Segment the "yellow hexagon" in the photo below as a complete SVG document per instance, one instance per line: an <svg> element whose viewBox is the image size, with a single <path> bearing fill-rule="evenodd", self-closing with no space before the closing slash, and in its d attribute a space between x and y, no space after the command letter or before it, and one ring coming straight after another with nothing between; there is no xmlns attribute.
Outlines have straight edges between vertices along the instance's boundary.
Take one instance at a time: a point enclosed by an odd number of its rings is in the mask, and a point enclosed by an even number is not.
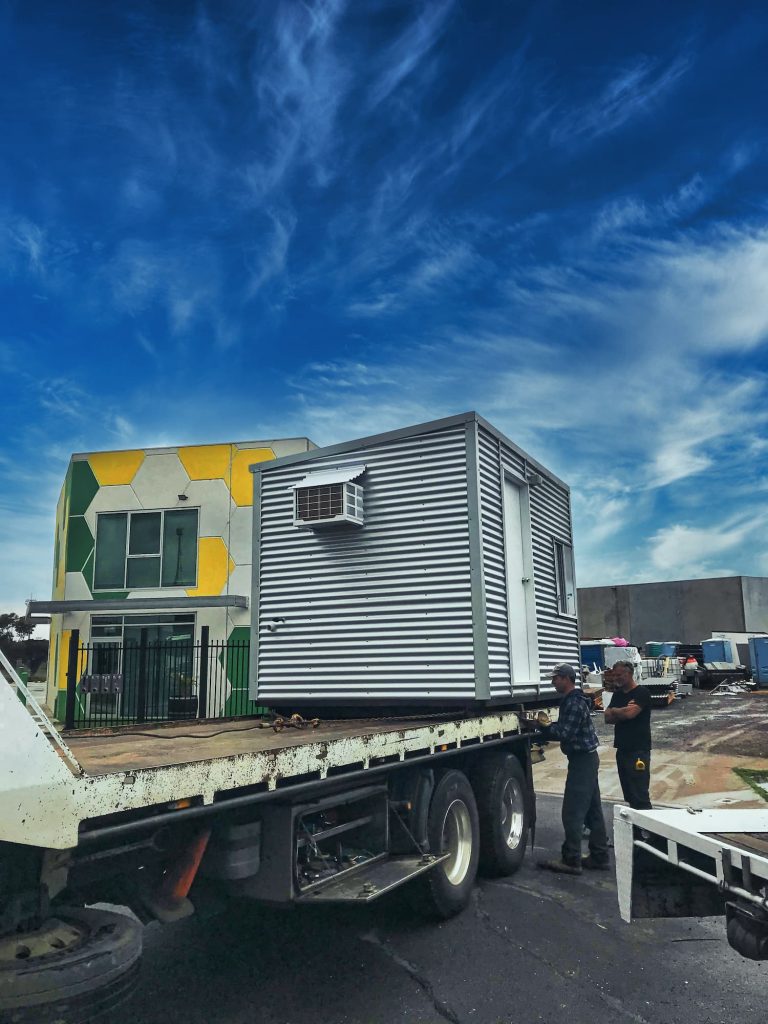
<svg viewBox="0 0 768 1024"><path fill-rule="evenodd" d="M231 444L212 444L206 445L182 447L178 448L178 456L181 461L191 480L221 479L228 481L229 477L232 448Z"/></svg>
<svg viewBox="0 0 768 1024"><path fill-rule="evenodd" d="M220 594L224 588L229 574L234 570L235 564L229 555L226 545L220 537L205 537L198 540L198 587L186 590L188 597L209 596L215 596Z"/></svg>
<svg viewBox="0 0 768 1024"><path fill-rule="evenodd" d="M145 453L141 450L93 453L88 456L88 461L99 485L126 485L131 483L137 471L145 458Z"/></svg>
<svg viewBox="0 0 768 1024"><path fill-rule="evenodd" d="M231 482L230 487L233 499L238 506L253 505L253 479L249 469L250 465L258 462L270 460L275 458L275 452L270 448L254 448L250 449L238 449L233 452L232 463Z"/></svg>

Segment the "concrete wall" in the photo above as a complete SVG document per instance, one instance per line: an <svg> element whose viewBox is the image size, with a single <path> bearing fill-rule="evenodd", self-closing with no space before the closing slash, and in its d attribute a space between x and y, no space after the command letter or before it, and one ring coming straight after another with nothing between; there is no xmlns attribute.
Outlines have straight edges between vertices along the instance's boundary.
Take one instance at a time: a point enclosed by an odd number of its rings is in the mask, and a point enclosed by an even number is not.
<svg viewBox="0 0 768 1024"><path fill-rule="evenodd" d="M673 640L685 643L700 643L716 630L737 632L768 630L768 578L754 577L729 577L713 579L691 580L578 589L578 600L581 637L623 636L639 647L650 640Z"/></svg>
<svg viewBox="0 0 768 1024"><path fill-rule="evenodd" d="M768 579L761 577L742 577L743 585L743 595L745 626L745 630L751 632L768 631Z"/></svg>

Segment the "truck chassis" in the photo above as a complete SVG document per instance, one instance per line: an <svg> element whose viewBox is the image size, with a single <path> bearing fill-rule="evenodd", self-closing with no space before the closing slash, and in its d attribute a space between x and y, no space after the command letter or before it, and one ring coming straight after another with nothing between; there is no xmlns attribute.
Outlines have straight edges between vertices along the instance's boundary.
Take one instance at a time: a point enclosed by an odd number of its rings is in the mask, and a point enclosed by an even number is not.
<svg viewBox="0 0 768 1024"><path fill-rule="evenodd" d="M426 913L441 919L459 912L469 901L476 873L510 874L520 866L535 817L531 746L535 728L523 712L505 711L465 718L445 716L335 722L277 732L257 720L211 721L62 739L40 709L20 701L23 685L5 664L9 685L0 685L0 771L0 1021L77 1024L104 1018L131 993L141 953L141 922L172 921L192 913L197 903L225 906L229 899L274 903L369 902L410 881ZM97 902L128 907L136 917L89 909Z"/></svg>

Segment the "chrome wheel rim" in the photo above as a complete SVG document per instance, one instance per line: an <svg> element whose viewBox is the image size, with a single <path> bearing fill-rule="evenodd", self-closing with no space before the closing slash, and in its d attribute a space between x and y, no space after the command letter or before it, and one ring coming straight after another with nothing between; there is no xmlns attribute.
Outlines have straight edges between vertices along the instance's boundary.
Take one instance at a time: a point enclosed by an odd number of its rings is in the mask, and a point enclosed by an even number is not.
<svg viewBox="0 0 768 1024"><path fill-rule="evenodd" d="M442 832L442 851L449 854L448 860L444 862L443 869L448 880L453 885L459 885L467 875L472 855L472 823L467 805L461 799L456 799L449 806L445 815Z"/></svg>
<svg viewBox="0 0 768 1024"><path fill-rule="evenodd" d="M511 849L516 849L519 845L523 835L524 819L524 799L522 788L516 779L510 778L506 783L503 790L501 800L501 831L507 846Z"/></svg>

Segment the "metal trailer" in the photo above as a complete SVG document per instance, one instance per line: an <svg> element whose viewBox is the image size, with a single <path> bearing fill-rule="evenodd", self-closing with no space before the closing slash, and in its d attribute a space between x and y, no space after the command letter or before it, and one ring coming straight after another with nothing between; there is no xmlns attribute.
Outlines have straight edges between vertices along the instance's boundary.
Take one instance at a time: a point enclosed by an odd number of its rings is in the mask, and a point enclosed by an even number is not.
<svg viewBox="0 0 768 1024"><path fill-rule="evenodd" d="M368 903L407 881L418 887L423 907L433 918L450 917L467 905L478 868L496 875L512 874L520 865L535 817L531 746L536 726L521 712L330 722L236 720L149 726L101 735L59 734L0 651L0 1021L4 1024L77 1024L109 1017L136 984L143 923L172 921L191 913L196 905L246 899L275 903ZM136 917L92 908L98 902L129 908Z"/></svg>
<svg viewBox="0 0 768 1024"><path fill-rule="evenodd" d="M617 805L614 818L614 842L619 907L622 918L628 922L638 918L725 916L728 943L743 956L755 960L768 960L768 809L670 809L642 811Z"/></svg>
<svg viewBox="0 0 768 1024"><path fill-rule="evenodd" d="M576 664L579 656L569 488L477 414L469 413L255 465L250 698L269 706L319 710L377 704L388 708L510 706L554 696L550 670L562 662Z"/></svg>
<svg viewBox="0 0 768 1024"><path fill-rule="evenodd" d="M673 703L680 689L679 675L679 664L676 659L668 657L642 658L637 648L630 646L618 646L608 640L583 640L580 645L582 662L590 671L590 687L603 689L602 696L603 707L609 707L612 697L612 691L605 686L605 678L617 661L630 660L635 667L634 677L637 684L649 692L653 707L665 707Z"/></svg>

